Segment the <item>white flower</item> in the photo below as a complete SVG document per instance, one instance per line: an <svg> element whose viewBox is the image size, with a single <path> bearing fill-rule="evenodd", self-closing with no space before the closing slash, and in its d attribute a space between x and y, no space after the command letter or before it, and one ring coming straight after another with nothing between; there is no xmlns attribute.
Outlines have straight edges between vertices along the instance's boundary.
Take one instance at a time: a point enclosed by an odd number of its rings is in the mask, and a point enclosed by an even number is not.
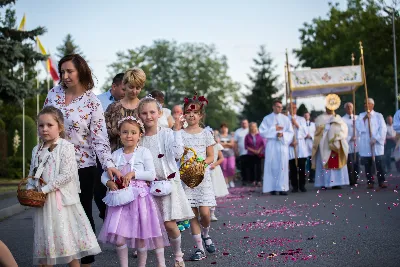
<svg viewBox="0 0 400 267"><path fill-rule="evenodd" d="M16 128L13 140L13 148L14 156L15 156L17 152L21 142L19 134L17 129Z"/></svg>

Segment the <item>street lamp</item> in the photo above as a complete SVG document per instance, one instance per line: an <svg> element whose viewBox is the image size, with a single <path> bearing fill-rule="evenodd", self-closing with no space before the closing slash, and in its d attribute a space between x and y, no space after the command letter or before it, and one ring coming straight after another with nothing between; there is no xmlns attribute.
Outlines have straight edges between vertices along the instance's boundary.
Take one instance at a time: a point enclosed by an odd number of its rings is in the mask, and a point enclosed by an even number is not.
<svg viewBox="0 0 400 267"><path fill-rule="evenodd" d="M395 24L395 13L397 13L395 9L391 7L384 7L384 9L383 9L387 14L392 16L393 34L393 40L394 58L394 71L395 89L395 101L396 111L399 109L398 104L399 100L398 99L398 89L397 70L396 49L396 43Z"/></svg>

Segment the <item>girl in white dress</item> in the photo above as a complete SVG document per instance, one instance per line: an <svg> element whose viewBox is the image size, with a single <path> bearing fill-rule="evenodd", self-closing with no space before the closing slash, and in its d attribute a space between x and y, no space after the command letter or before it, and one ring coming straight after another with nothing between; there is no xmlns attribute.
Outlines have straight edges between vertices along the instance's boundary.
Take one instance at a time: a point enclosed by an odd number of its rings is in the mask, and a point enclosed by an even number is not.
<svg viewBox="0 0 400 267"><path fill-rule="evenodd" d="M223 162L224 158L222 151L224 148L221 144L217 143L213 146L214 152L214 161L210 166L211 173L211 177L213 185L214 193L216 198L221 197L223 197L229 194L229 192L227 188L225 180L220 164ZM210 211L211 221L216 221L218 220L216 216L215 215L215 211L216 207L214 206L215 207L211 207Z"/></svg>
<svg viewBox="0 0 400 267"><path fill-rule="evenodd" d="M192 235L194 239L197 249L190 259L196 261L206 258L203 243L204 240L206 250L210 253L214 253L216 249L209 235L210 225L210 207L216 206L216 202L209 168L206 168L203 181L198 186L193 189L185 185L183 186L195 216L190 222ZM213 148L215 141L212 135L209 131L202 128L199 125L204 116L204 105L208 102L204 97L195 95L192 99L185 98L184 111L184 115L189 127L181 130L184 146L195 150L197 154L198 158L202 158L206 164L210 164L214 162ZM192 152L185 150L185 161L193 156Z"/></svg>
<svg viewBox="0 0 400 267"><path fill-rule="evenodd" d="M138 112L140 119L144 122L144 126L146 131L145 135L140 141L140 145L149 149L152 154L156 172L156 179L160 181L169 180L171 187L171 194L164 196L155 196L154 198L161 212L168 235L175 254L175 267L180 267L185 266L183 259L183 254L181 248L181 234L176 223L178 221L192 219L194 215L182 186L179 171L175 159L181 157L184 151L181 133L181 123L177 121L173 130L158 126L158 120L161 114L162 106L153 98L149 96L142 99L139 103L138 108Z"/></svg>
<svg viewBox="0 0 400 267"><path fill-rule="evenodd" d="M42 208L35 208L34 219L34 243L33 264L44 266L60 264L69 264L69 266L80 266L79 259L91 255L95 255L101 252L100 248L93 230L79 199L80 187L74 145L64 139L64 121L62 111L52 106L47 106L38 114L38 132L42 142L32 150L32 160L29 175L36 177L28 180L27 189L37 189L47 194L46 202ZM44 180L46 184L39 183L40 177Z"/></svg>

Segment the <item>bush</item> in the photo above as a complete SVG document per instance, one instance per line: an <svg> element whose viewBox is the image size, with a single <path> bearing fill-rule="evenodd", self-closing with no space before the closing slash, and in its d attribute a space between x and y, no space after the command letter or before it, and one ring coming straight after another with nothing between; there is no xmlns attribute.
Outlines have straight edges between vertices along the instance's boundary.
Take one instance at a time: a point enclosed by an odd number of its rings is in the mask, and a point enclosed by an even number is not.
<svg viewBox="0 0 400 267"><path fill-rule="evenodd" d="M4 130L5 128L5 123L1 118L0 120L0 130Z"/></svg>
<svg viewBox="0 0 400 267"><path fill-rule="evenodd" d="M8 155L11 156L22 157L22 123L23 115L17 115L11 122L8 128ZM34 120L28 116L25 116L25 156L27 160L26 162L29 162L32 150L37 144L37 131L36 124ZM17 150L15 154L14 148L14 144L17 139L19 139L19 144ZM18 137L16 138L17 133Z"/></svg>
<svg viewBox="0 0 400 267"><path fill-rule="evenodd" d="M23 174L22 173L22 161L23 163L22 157L17 157L14 156L6 158L6 160L0 161L0 177L4 177L14 179L12 178L16 178L21 179ZM26 164L26 176L28 175L29 171L30 164ZM30 159L26 161L30 162Z"/></svg>

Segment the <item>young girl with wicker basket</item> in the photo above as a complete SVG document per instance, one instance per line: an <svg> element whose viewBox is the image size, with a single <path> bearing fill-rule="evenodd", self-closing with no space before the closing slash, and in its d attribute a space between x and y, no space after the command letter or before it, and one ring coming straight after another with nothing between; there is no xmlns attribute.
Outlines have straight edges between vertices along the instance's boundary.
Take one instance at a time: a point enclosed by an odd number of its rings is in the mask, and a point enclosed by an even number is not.
<svg viewBox="0 0 400 267"><path fill-rule="evenodd" d="M185 266L183 259L183 254L181 248L181 234L176 221L193 219L194 215L182 186L179 171L176 162L176 158L180 159L183 154L184 150L181 133L181 122L176 120L174 130L160 126L158 123L162 110L162 106L153 96L148 96L140 100L138 107L138 112L140 119L144 122L144 126L146 131L145 136L140 139L140 145L149 149L153 157L156 174L156 181L152 185L154 198L160 210L175 256L175 267L180 267Z"/></svg>
<svg viewBox="0 0 400 267"><path fill-rule="evenodd" d="M215 246L209 235L210 225L210 207L216 206L216 201L215 197L209 169L207 165L214 162L213 147L215 143L214 138L210 132L199 126L204 116L204 108L208 101L202 96L198 97L196 95L192 98L185 98L184 109L184 116L188 124L187 128L181 130L185 151L181 166L181 180L185 183L183 186L195 216L190 222L192 235L198 250L191 256L191 260L197 261L205 258L205 249L211 254L215 252ZM204 250L203 241L206 244Z"/></svg>
<svg viewBox="0 0 400 267"><path fill-rule="evenodd" d="M109 189L105 198L103 199L107 206L106 217L98 238L100 242L115 244L121 267L128 267L128 247L137 249L138 253L138 266L142 267L146 266L147 256L147 250L155 250L159 267L165 267L164 247L169 244L167 235L162 218L153 196L150 193L150 189L148 183L154 180L156 175L152 156L150 151L146 148L138 145L139 140L145 132L144 126L141 120L133 116L128 116L120 120L117 125L123 147L113 152L112 156L113 160L123 176L121 180L117 178L111 181L105 172L102 176L102 181Z"/></svg>
<svg viewBox="0 0 400 267"><path fill-rule="evenodd" d="M27 191L36 190L46 195L44 206L35 208L34 219L34 248L33 261L34 265L46 266L60 264L69 264L69 266L80 266L79 259L89 255L95 255L101 252L98 242L79 199L80 187L74 145L64 139L64 120L62 112L53 106L47 106L38 114L38 131L41 142L32 150L32 158L29 176L34 178L28 178Z"/></svg>

